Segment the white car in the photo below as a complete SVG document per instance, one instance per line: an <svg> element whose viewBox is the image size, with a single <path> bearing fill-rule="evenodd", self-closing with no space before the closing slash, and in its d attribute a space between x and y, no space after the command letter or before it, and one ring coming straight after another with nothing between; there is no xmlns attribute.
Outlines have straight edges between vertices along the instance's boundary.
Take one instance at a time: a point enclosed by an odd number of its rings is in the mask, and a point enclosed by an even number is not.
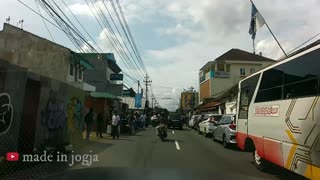
<svg viewBox="0 0 320 180"><path fill-rule="evenodd" d="M199 123L199 133L203 133L206 137L210 135L212 135L212 134L215 124L217 124L223 115L219 114L209 114L207 120L203 121Z"/></svg>
<svg viewBox="0 0 320 180"><path fill-rule="evenodd" d="M189 127L192 128L194 127L195 120L200 116L198 115L193 115L189 121L188 124Z"/></svg>

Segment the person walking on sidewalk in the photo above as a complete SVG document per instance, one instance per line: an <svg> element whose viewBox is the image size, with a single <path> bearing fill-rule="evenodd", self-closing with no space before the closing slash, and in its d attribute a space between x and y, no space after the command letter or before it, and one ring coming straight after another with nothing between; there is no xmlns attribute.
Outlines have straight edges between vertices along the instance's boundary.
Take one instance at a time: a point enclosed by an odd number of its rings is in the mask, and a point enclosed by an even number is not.
<svg viewBox="0 0 320 180"><path fill-rule="evenodd" d="M102 113L99 113L96 120L97 126L97 133L96 131L97 138L99 135L101 139L102 138L102 134L103 124L103 118Z"/></svg>
<svg viewBox="0 0 320 180"><path fill-rule="evenodd" d="M118 116L117 111L115 111L113 116L112 117L112 122L111 126L112 124L112 129L111 133L113 137L114 140L117 135L117 139L119 139L119 130L118 130L120 119L119 114Z"/></svg>
<svg viewBox="0 0 320 180"><path fill-rule="evenodd" d="M90 110L85 117L86 128L87 134L86 133L86 138L88 141L92 130L93 122L93 108L90 108Z"/></svg>
<svg viewBox="0 0 320 180"><path fill-rule="evenodd" d="M134 118L134 113L132 110L129 116L129 122L130 130L130 134L133 135L135 134L134 124L134 120L135 116Z"/></svg>

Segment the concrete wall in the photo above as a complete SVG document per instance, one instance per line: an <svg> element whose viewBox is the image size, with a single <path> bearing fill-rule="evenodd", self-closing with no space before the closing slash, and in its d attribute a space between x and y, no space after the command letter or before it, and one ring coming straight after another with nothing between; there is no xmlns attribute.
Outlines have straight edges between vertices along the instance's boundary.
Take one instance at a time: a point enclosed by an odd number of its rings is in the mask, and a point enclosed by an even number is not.
<svg viewBox="0 0 320 180"><path fill-rule="evenodd" d="M15 64L25 68L29 71L61 81L66 82L68 71L68 66L70 62L70 50L61 46L15 27L7 24L5 24L3 29L0 33L0 59L4 59L12 64Z"/></svg>
<svg viewBox="0 0 320 180"><path fill-rule="evenodd" d="M27 75L26 70L17 66L10 65L4 61L0 60L0 119L6 121L0 123L0 156L4 156L6 152L10 152L18 150L18 142L20 125L21 121L20 121L22 114L24 95L25 97L24 91L26 83Z"/></svg>
<svg viewBox="0 0 320 180"><path fill-rule="evenodd" d="M262 66L266 66L269 63L264 63L264 65L260 64L239 64L234 63L236 64L231 64L230 71L230 77L228 78L219 78L217 77L211 78L211 91L210 96L216 98L223 94L226 91L235 85L241 80L246 77L250 75L250 69L253 68L254 68L256 73L258 71L263 68L262 67ZM241 68L245 68L245 72L246 74L244 76L240 75L240 70Z"/></svg>
<svg viewBox="0 0 320 180"><path fill-rule="evenodd" d="M203 101L204 98L209 98L210 96L210 80L208 80L200 84L200 94L199 92L200 98L200 102Z"/></svg>

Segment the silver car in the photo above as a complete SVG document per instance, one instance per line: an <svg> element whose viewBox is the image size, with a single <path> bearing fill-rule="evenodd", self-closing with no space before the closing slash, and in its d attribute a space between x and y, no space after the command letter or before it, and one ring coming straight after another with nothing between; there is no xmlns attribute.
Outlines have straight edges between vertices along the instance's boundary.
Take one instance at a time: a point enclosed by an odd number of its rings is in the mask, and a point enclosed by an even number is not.
<svg viewBox="0 0 320 180"><path fill-rule="evenodd" d="M215 141L217 140L222 142L225 148L226 148L231 144L236 144L236 119L234 114L227 114L229 115L224 115L220 120L218 124L214 127L212 135L213 140Z"/></svg>

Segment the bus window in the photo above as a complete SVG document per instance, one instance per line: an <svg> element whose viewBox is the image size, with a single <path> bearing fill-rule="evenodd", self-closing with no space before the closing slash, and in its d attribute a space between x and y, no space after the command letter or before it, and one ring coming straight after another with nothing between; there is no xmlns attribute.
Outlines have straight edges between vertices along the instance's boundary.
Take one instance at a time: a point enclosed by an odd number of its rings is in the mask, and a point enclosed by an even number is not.
<svg viewBox="0 0 320 180"><path fill-rule="evenodd" d="M259 81L260 74L259 74L249 78L241 83L240 101L239 110L239 116L238 114L239 119L247 119L248 117L248 113L249 105L251 101L255 90L257 85L258 79Z"/></svg>

